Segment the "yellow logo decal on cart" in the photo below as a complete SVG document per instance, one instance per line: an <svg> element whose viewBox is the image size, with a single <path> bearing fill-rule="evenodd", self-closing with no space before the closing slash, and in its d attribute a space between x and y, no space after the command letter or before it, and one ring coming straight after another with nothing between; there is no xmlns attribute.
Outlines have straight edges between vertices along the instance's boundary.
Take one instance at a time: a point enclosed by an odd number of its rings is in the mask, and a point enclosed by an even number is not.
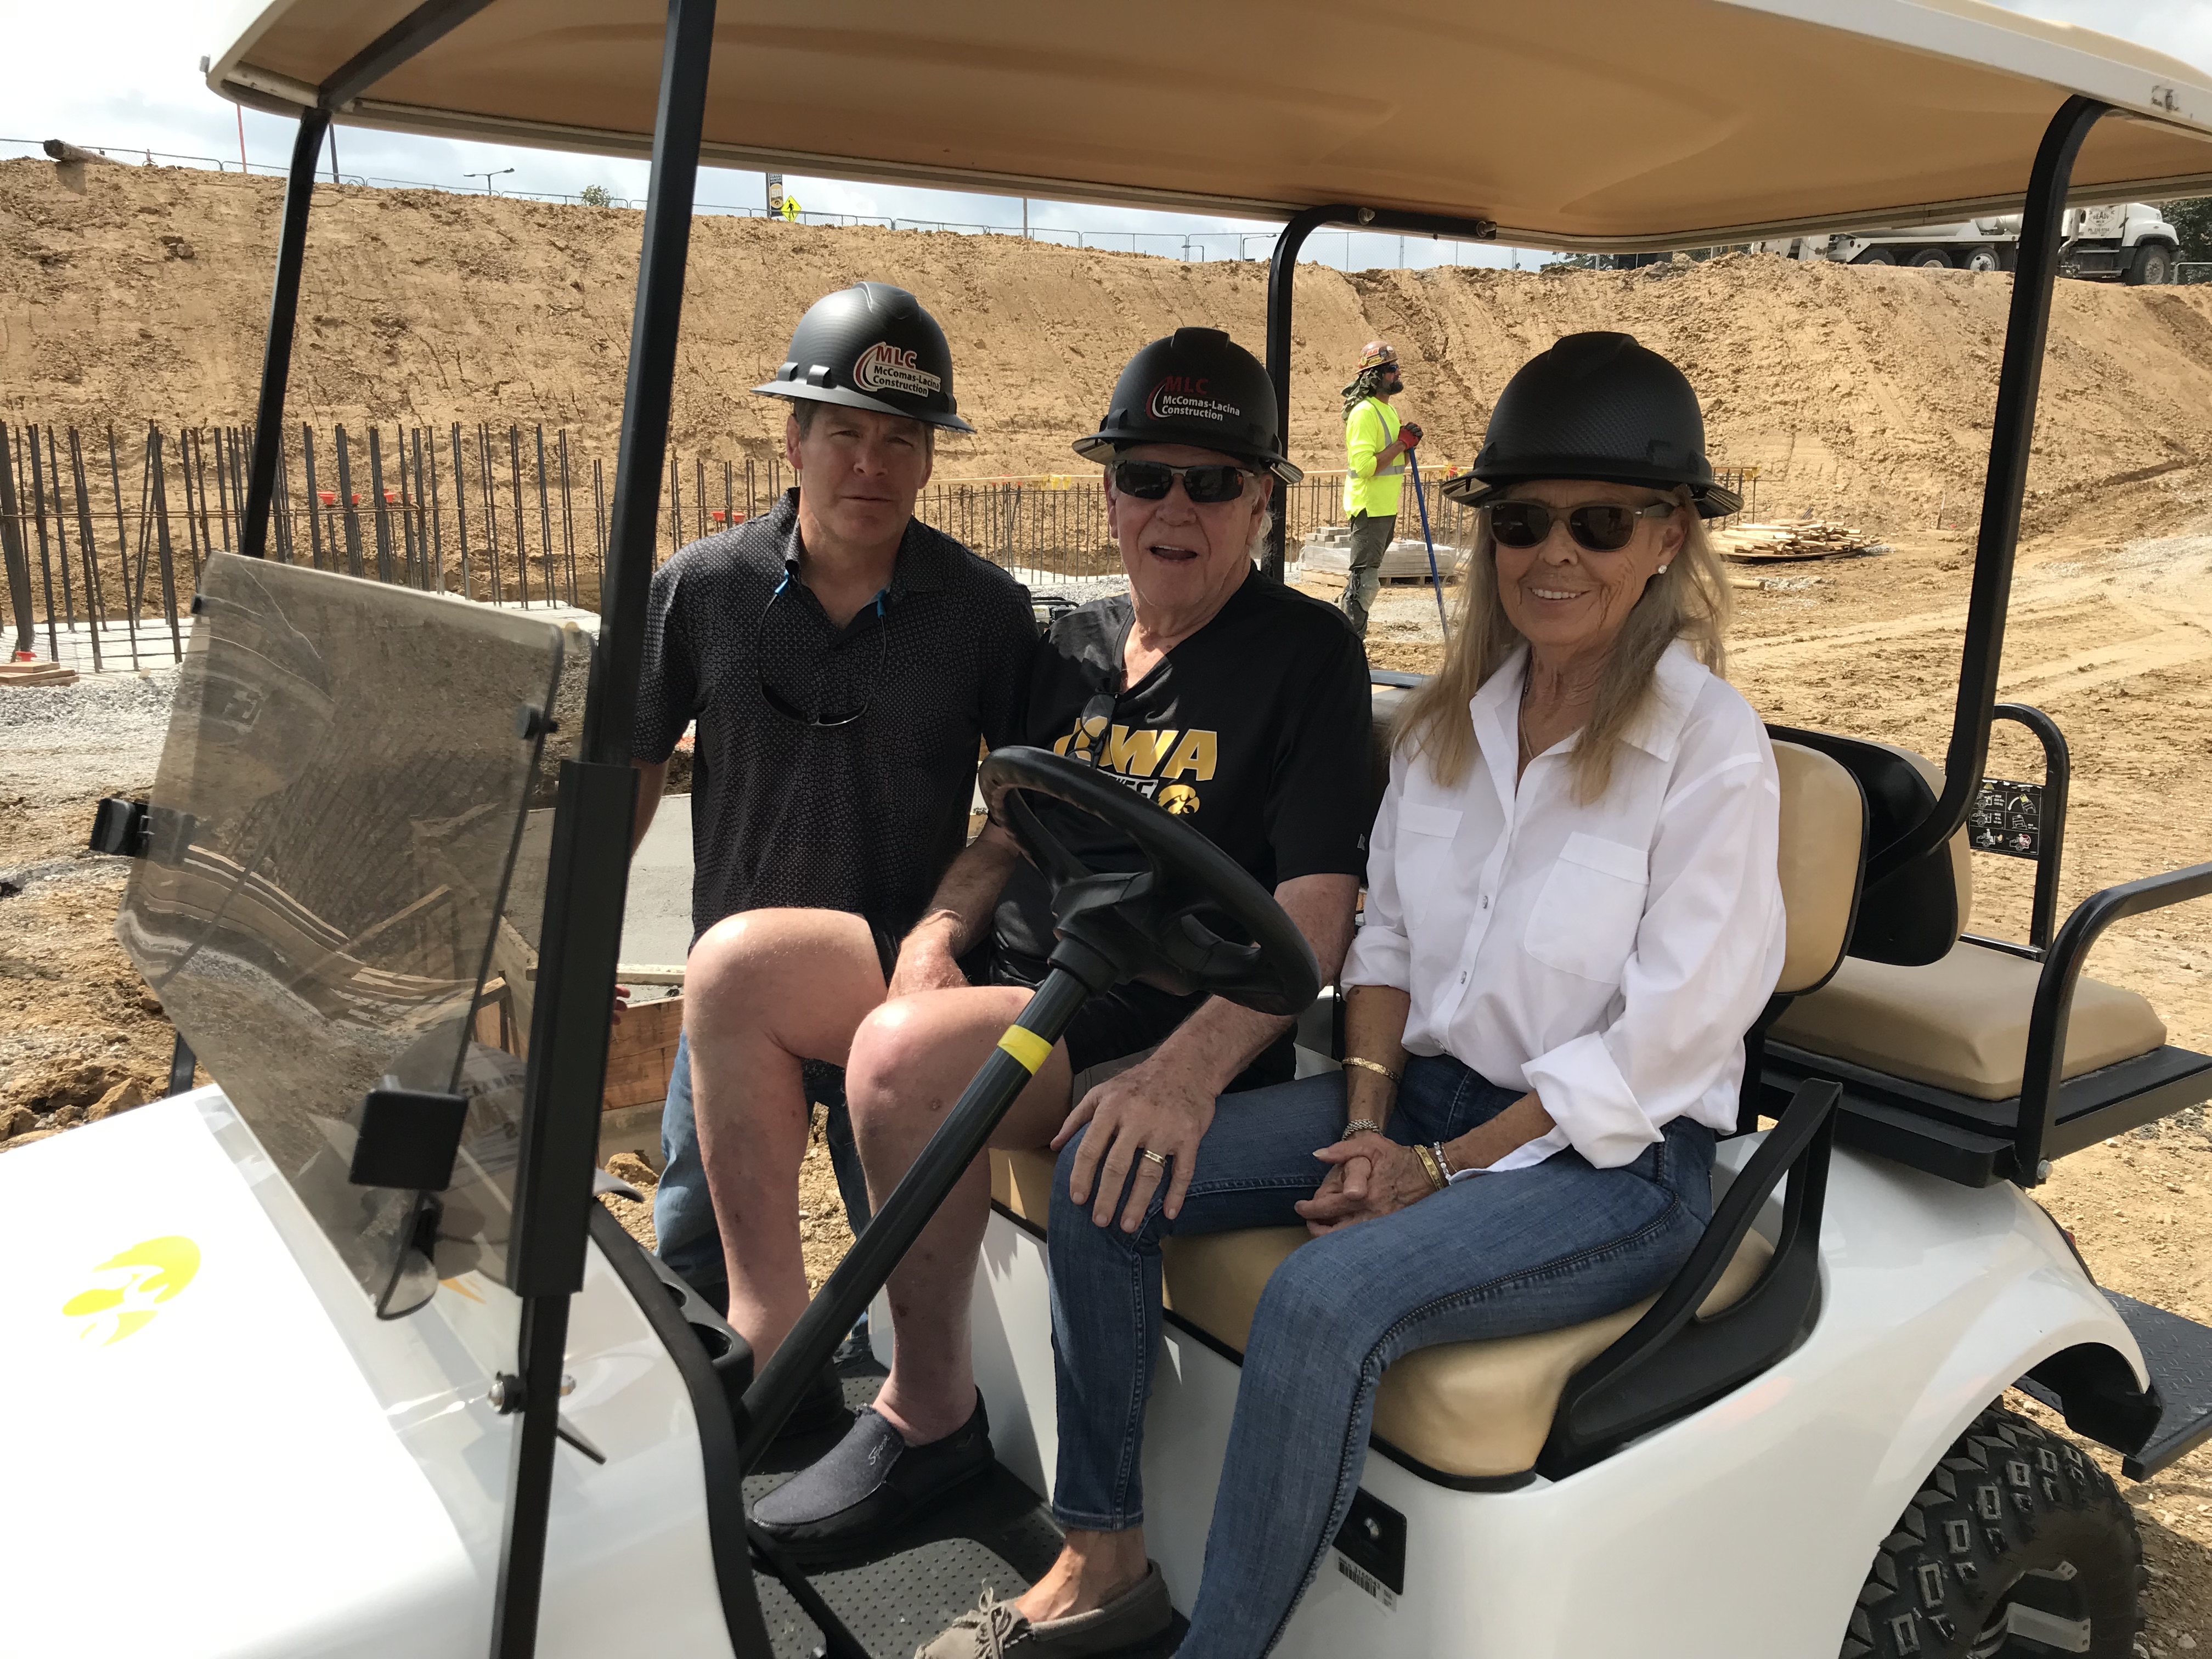
<svg viewBox="0 0 2212 1659"><path fill-rule="evenodd" d="M202 1259L196 1243L181 1236L168 1236L143 1241L106 1261L94 1270L93 1285L63 1304L62 1313L81 1322L79 1339L96 1346L108 1346L139 1330L154 1318L160 1306L183 1291L195 1278Z"/></svg>

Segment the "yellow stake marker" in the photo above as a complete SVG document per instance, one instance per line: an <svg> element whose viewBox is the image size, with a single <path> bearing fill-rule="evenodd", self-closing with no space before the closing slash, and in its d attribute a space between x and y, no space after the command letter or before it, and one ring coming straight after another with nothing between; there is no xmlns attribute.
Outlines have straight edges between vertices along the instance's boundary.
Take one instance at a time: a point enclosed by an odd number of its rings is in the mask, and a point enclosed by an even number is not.
<svg viewBox="0 0 2212 1659"><path fill-rule="evenodd" d="M1051 1052L1051 1044L1036 1034L1018 1024L1007 1029L996 1046L1017 1060L1031 1075L1035 1075Z"/></svg>

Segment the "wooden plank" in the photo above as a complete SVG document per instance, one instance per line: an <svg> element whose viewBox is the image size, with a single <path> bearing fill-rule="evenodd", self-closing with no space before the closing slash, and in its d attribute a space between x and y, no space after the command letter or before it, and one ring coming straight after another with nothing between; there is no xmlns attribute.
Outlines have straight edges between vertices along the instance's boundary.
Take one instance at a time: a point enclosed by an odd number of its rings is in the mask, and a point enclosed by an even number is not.
<svg viewBox="0 0 2212 1659"><path fill-rule="evenodd" d="M683 1000L679 995L629 1007L611 1033L602 1110L614 1111L665 1100L682 1029Z"/></svg>

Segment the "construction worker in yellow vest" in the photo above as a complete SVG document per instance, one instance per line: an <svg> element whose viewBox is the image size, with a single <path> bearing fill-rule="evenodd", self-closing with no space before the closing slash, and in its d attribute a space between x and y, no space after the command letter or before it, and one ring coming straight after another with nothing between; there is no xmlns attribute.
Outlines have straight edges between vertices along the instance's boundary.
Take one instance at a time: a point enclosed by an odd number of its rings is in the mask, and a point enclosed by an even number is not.
<svg viewBox="0 0 2212 1659"><path fill-rule="evenodd" d="M1363 350L1356 379L1344 389L1346 467L1343 503L1352 531L1350 565L1341 607L1364 640L1385 552L1394 538L1406 457L1423 435L1418 424L1401 422L1389 401L1404 389L1397 354L1389 343L1371 340Z"/></svg>

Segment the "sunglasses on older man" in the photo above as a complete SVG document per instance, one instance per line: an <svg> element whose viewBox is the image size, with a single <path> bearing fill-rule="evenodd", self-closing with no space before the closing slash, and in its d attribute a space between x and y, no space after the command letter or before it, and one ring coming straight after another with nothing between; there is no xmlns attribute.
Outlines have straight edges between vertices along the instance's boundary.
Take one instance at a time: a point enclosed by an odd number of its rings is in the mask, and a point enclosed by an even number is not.
<svg viewBox="0 0 2212 1659"><path fill-rule="evenodd" d="M1216 464L1176 466L1151 461L1120 460L1107 468L1109 476L1117 493L1146 501L1161 501L1169 495L1177 477L1181 479L1188 498L1196 505L1219 504L1237 500L1244 492L1249 474L1246 469L1233 465Z"/></svg>
<svg viewBox="0 0 2212 1659"><path fill-rule="evenodd" d="M1498 544L1516 550L1540 546L1548 537L1554 523L1563 516L1573 542L1586 550L1603 552L1620 550L1632 540L1639 519L1665 519L1676 509L1676 502L1662 501L1639 507L1609 502L1584 503L1562 512L1540 501L1505 499L1489 504L1492 534Z"/></svg>

